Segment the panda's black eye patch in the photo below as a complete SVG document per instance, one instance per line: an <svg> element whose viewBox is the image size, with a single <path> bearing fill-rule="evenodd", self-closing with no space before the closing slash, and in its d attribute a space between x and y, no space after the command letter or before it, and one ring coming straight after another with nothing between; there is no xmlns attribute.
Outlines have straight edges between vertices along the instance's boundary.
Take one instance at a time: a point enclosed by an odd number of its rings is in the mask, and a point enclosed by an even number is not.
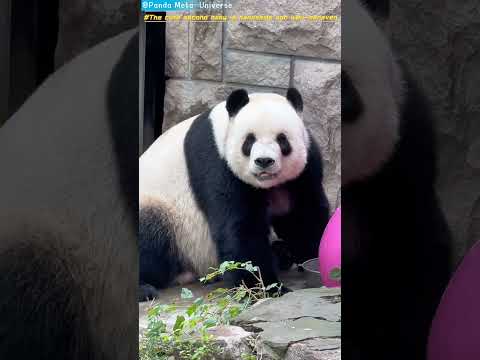
<svg viewBox="0 0 480 360"><path fill-rule="evenodd" d="M242 147L242 152L246 157L250 156L251 151L252 147L256 140L255 136L251 133L249 133L245 139L243 144Z"/></svg>
<svg viewBox="0 0 480 360"><path fill-rule="evenodd" d="M283 156L286 156L290 154L292 150L290 143L287 138L285 134L281 133L277 136L277 142L279 145Z"/></svg>

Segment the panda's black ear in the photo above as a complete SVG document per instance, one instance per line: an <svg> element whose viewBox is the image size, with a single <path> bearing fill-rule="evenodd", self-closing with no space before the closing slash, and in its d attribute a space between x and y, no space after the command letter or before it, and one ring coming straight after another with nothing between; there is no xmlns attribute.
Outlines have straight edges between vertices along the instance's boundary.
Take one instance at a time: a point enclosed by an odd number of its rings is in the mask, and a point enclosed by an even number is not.
<svg viewBox="0 0 480 360"><path fill-rule="evenodd" d="M292 87L287 90L286 98L297 112L300 113L303 111L303 101L302 97L300 93L297 89Z"/></svg>
<svg viewBox="0 0 480 360"><path fill-rule="evenodd" d="M231 117L235 116L240 110L242 108L246 105L247 105L249 101L249 97L247 91L243 89L237 89L239 90L234 90L228 97L226 103L226 108L229 115Z"/></svg>

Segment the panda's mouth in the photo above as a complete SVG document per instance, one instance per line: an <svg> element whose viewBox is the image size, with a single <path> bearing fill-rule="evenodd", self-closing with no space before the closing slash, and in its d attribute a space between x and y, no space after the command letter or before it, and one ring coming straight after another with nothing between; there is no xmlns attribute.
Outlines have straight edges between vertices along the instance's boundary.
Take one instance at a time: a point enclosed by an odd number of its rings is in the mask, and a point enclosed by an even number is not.
<svg viewBox="0 0 480 360"><path fill-rule="evenodd" d="M255 176L257 180L262 181L266 181L271 180L277 177L277 173L259 172L261 173L255 173L254 176Z"/></svg>

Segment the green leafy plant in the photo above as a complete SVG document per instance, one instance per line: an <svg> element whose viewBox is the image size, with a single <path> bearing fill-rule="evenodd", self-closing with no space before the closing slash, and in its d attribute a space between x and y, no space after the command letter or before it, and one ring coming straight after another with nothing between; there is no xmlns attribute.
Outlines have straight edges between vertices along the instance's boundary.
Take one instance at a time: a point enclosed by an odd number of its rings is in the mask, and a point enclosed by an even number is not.
<svg viewBox="0 0 480 360"><path fill-rule="evenodd" d="M275 284L264 285L260 270L250 262L243 262L225 261L217 268L213 268L211 272L200 279L201 283L206 283L230 271L247 271L254 277L257 283L254 287L247 287L244 283L237 287L229 289L225 288L219 288L211 292L205 297L195 297L191 290L184 287L181 291L181 298L185 300L194 300L187 308L182 310L175 305L156 304L150 308L147 315L148 319L148 327L140 343L140 360L168 360L172 359L189 360L201 360L212 359L219 355L221 350L208 330L214 326L227 325L243 311L257 301L280 293L281 285ZM173 326L168 326L164 319L169 313L173 317L173 313L177 313ZM245 354L243 359L248 360L256 359L255 355Z"/></svg>
<svg viewBox="0 0 480 360"><path fill-rule="evenodd" d="M341 280L341 268L337 267L336 267L331 270L329 275L331 280L338 281L340 282Z"/></svg>
<svg viewBox="0 0 480 360"><path fill-rule="evenodd" d="M241 356L242 360L257 360L257 356L253 354L242 354Z"/></svg>
<svg viewBox="0 0 480 360"><path fill-rule="evenodd" d="M282 284L275 283L269 284L265 284L262 277L260 269L256 266L252 265L251 261L245 262L225 261L217 268L213 268L211 272L204 277L200 278L201 283L206 283L220 276L222 276L229 271L245 271L250 273L254 278L256 282L256 285L252 287L248 287L244 282L238 287L231 289L235 292L240 292L242 295L247 296L250 302L255 302L259 300L273 296L277 296L281 293Z"/></svg>

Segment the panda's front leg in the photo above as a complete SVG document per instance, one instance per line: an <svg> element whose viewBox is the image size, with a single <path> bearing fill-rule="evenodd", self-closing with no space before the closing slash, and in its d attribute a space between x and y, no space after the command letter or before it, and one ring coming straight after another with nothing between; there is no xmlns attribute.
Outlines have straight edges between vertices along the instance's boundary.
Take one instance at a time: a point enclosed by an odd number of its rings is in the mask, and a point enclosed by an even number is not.
<svg viewBox="0 0 480 360"><path fill-rule="evenodd" d="M269 239L270 229L266 217L261 214L254 214L250 213L243 216L229 216L223 225L218 227L213 235L218 247L220 261L229 261L244 262L251 261L253 265L259 267L262 280L265 286L275 283L279 283L274 264L272 251ZM241 270L226 273L224 278L229 286L238 286L243 282L249 287L257 286L259 281L247 271Z"/></svg>

